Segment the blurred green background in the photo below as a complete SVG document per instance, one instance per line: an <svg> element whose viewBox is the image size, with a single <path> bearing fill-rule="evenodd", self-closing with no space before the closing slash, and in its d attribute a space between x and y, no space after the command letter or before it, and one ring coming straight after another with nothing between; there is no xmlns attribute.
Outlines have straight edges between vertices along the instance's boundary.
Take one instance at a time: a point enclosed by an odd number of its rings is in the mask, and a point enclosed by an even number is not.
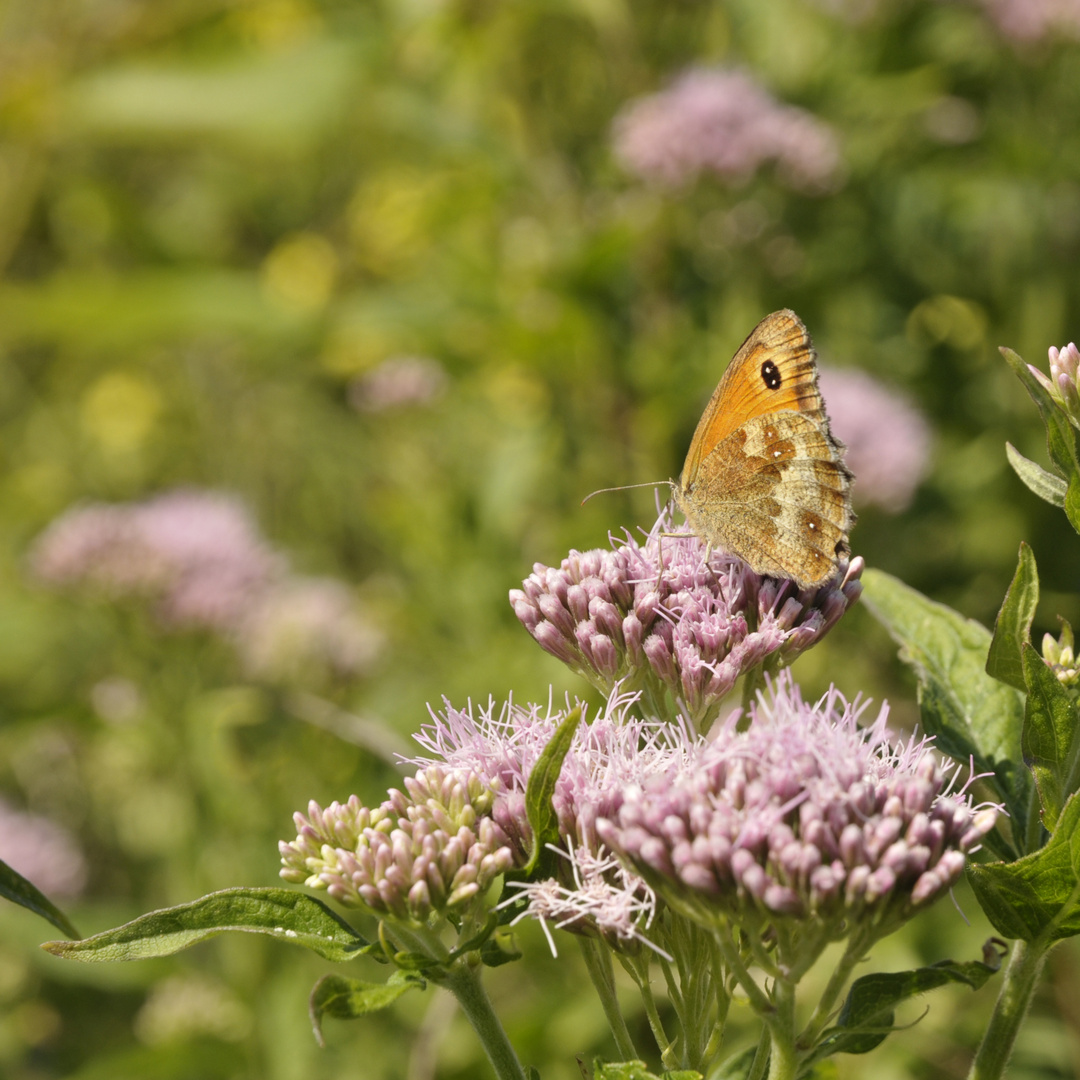
<svg viewBox="0 0 1080 1080"><path fill-rule="evenodd" d="M1024 539L1032 543L1044 578L1040 632L1060 613L1078 621L1076 535L1009 472L1003 441L1045 462L1037 416L995 349L1005 343L1045 369L1047 348L1080 336L1080 9L1043 0L725 0L5 0L0 12L0 792L11 807L50 818L77 838L89 871L82 897L62 902L84 934L227 885L275 883L278 839L292 839L291 811L355 793L376 802L396 776L370 724L405 742L433 702L587 692L520 629L505 598L534 564L606 543L608 530L652 523L653 493L625 492L578 503L593 488L676 476L699 413L732 352L765 313L795 308L830 367L863 369L916 403L935 432L928 477L902 514L865 507L852 538L855 553L969 615L991 623ZM451 1080L488 1075L475 1039L438 992L412 996L370 1022L330 1025L326 1051L311 1039L305 997L326 964L257 939L219 940L160 964L80 966L38 952L45 924L6 905L0 912L0 1075L16 1080L162 1078L170 1080ZM296 572L341 579L385 644L376 662L357 678L294 670L277 679L246 676L230 647L209 634L171 632L145 610L45 589L28 573L28 551L49 522L80 501L130 502L182 486L236 494ZM832 129L843 163L827 192L799 193L768 165L735 183L707 175L676 189L656 188L621 166L611 146L614 118L694 65L737 68ZM536 928L522 929L526 960L491 973L496 999L522 1057L549 1080L580 1076L573 1057L613 1052L571 940L552 961ZM948 990L928 999L929 1016L868 1058L840 1059L841 1077L962 1077L996 990ZM914 691L883 634L858 608L795 669L810 695L829 685L890 700L899 723L915 723ZM1011 1076L1080 1076L1079 953L1067 943L1053 957ZM990 930L969 893L958 890L969 926L948 902L883 947L876 968L976 957ZM380 397L376 373L411 357L416 392Z"/></svg>

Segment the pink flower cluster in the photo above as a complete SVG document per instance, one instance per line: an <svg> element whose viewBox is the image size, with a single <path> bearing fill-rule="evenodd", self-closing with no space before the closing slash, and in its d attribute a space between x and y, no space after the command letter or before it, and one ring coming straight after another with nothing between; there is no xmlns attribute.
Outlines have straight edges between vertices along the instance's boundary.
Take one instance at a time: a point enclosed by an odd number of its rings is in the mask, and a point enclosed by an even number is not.
<svg viewBox="0 0 1080 1080"><path fill-rule="evenodd" d="M32 571L40 581L57 588L90 590L111 600L138 599L149 601L164 624L179 628L203 628L225 635L237 645L251 674L271 679L290 669L316 663L344 676L366 668L379 648L380 636L358 614L343 584L290 574L286 559L263 539L246 508L232 496L199 490L177 490L134 504L92 504L73 508L54 521L36 542L29 558Z"/></svg>
<svg viewBox="0 0 1080 1080"><path fill-rule="evenodd" d="M949 888L962 874L966 855L996 823L996 808L975 809L964 794L949 792L954 768L934 755L929 739L892 743L886 728L887 706L865 730L856 725L862 708L831 692L814 706L804 703L788 672L751 708L751 724L742 732L729 720L697 756L625 792L619 811L596 822L599 838L643 875L662 897L708 924L712 912L723 911L745 927L759 929L777 916L831 923L836 938L848 932L854 920L882 922L905 919Z"/></svg>
<svg viewBox="0 0 1080 1080"><path fill-rule="evenodd" d="M903 397L859 369L822 369L819 373L819 387L826 402L833 433L847 446L846 462L857 479L853 487L853 498L864 505L876 505L891 513L898 513L909 505L928 468L931 448L931 432L925 418Z"/></svg>
<svg viewBox="0 0 1080 1080"><path fill-rule="evenodd" d="M811 191L826 190L835 183L840 170L840 153L836 137L830 127L803 109L779 103L746 73L736 70L693 69L684 74L668 89L631 103L614 121L614 153L629 172L666 188L685 187L703 173L711 173L729 182L743 182L768 162L775 162L781 179L793 188Z"/></svg>
<svg viewBox="0 0 1080 1080"><path fill-rule="evenodd" d="M671 523L665 512L642 545L628 535L613 548L571 553L556 569L537 564L521 590L512 590L509 598L520 621L541 646L608 694L616 685L645 691L646 702L662 699L665 691L671 694L683 715L699 730L707 730L721 701L743 674L773 656L788 662L822 638L861 593L862 559L854 559L841 581L802 593L792 583L761 577L736 558L715 550L705 562L706 545L698 536L670 537Z"/></svg>
<svg viewBox="0 0 1080 1080"><path fill-rule="evenodd" d="M524 885L528 915L578 933L595 933L622 950L642 939L642 926L651 919L654 904L651 891L642 880L606 855L595 830L598 818L617 813L626 787L665 773L692 752L693 741L676 727L643 720L633 714L634 695L611 695L604 711L589 721L588 706L579 701L583 716L555 786L552 799L560 835L556 876ZM415 759L421 768L437 761L487 778L497 793L490 813L517 851L530 851L533 839L526 815L525 796L530 773L573 704L567 700L565 709L508 703L497 709L490 701L486 708L458 710L448 704L414 737L435 757Z"/></svg>
<svg viewBox="0 0 1080 1080"><path fill-rule="evenodd" d="M433 914L442 915L465 906L486 892L497 877L516 865L514 848L489 812L495 794L489 781L475 773L433 765L404 780L407 793L392 789L380 807L370 811L354 796L345 804L333 803L325 810L312 801L306 815L294 814L298 836L293 842L280 842L283 879L323 890L343 904L394 917L407 924L425 924Z"/></svg>

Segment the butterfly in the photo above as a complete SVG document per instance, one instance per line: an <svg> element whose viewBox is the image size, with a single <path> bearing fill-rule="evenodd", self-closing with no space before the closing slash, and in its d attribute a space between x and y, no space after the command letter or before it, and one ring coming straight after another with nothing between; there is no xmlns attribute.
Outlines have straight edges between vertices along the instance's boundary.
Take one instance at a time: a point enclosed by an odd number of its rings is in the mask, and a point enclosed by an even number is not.
<svg viewBox="0 0 1080 1080"><path fill-rule="evenodd" d="M790 579L802 588L817 587L836 575L850 551L847 537L855 521L851 503L852 472L844 465L844 445L833 437L817 381L816 353L804 324L791 310L781 310L765 317L742 344L723 375L698 424L678 482L672 484L674 501L686 518L690 530L712 546L734 553L760 575Z"/></svg>

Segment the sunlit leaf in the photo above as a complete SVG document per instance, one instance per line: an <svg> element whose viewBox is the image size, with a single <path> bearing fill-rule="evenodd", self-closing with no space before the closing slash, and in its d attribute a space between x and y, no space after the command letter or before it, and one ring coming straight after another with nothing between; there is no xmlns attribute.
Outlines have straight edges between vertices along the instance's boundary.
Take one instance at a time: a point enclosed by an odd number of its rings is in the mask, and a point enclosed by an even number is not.
<svg viewBox="0 0 1080 1080"><path fill-rule="evenodd" d="M144 959L171 955L222 933L234 931L263 934L287 943L302 946L333 962L351 959L368 943L322 902L299 892L278 888L235 888L215 892L187 904L151 912L121 926L75 942L49 941L41 947L59 957L90 962Z"/></svg>

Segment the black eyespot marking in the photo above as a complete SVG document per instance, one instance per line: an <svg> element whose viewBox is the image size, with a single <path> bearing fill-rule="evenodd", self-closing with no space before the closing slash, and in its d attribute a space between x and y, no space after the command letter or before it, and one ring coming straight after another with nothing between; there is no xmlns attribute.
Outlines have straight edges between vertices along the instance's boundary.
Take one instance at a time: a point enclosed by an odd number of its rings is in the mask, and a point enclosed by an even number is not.
<svg viewBox="0 0 1080 1080"><path fill-rule="evenodd" d="M767 360L761 365L761 377L767 388L771 390L776 390L780 388L782 380L779 370L773 361Z"/></svg>

